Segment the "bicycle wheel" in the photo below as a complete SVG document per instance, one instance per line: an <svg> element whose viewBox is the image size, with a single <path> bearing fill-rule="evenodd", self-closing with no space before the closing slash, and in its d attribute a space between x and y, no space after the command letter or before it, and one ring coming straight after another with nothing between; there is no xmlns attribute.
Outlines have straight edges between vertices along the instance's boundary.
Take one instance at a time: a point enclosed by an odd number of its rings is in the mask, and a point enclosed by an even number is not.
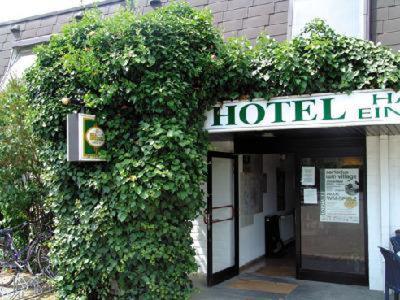
<svg viewBox="0 0 400 300"><path fill-rule="evenodd" d="M49 256L49 251L50 249L45 245L38 245L37 249L36 258L39 269L41 273L50 278L54 278L55 277L55 273L51 265L51 264Z"/></svg>

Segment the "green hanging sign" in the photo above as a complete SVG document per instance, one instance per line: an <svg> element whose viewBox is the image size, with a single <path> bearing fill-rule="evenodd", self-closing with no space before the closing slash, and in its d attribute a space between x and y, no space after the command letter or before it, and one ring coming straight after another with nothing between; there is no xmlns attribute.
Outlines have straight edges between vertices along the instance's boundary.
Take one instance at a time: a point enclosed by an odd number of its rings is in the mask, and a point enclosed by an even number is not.
<svg viewBox="0 0 400 300"><path fill-rule="evenodd" d="M105 142L105 136L103 131L97 124L95 115L79 114L71 114L67 116L67 161L103 161L105 160L100 151L104 146Z"/></svg>

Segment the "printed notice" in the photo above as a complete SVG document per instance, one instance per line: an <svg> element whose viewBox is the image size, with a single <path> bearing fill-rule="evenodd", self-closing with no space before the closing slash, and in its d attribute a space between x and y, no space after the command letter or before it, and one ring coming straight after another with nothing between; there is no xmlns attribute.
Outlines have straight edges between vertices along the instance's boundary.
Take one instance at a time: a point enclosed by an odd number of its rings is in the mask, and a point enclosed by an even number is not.
<svg viewBox="0 0 400 300"><path fill-rule="evenodd" d="M355 168L349 168L341 169L327 169L321 170L322 179L321 177L321 192L320 215L320 222L326 222L353 223L358 224L359 220L359 169Z"/></svg>
<svg viewBox="0 0 400 300"><path fill-rule="evenodd" d="M318 204L317 191L317 189L313 188L307 188L303 189L303 199L304 204Z"/></svg>
<svg viewBox="0 0 400 300"><path fill-rule="evenodd" d="M315 185L315 167L302 167L302 177L301 181L302 185L308 185L312 186Z"/></svg>

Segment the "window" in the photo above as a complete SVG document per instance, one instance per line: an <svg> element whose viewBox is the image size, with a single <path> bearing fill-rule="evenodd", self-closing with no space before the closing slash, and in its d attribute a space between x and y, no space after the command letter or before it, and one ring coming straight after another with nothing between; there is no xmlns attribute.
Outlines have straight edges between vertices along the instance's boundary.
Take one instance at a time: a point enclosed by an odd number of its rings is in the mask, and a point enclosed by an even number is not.
<svg viewBox="0 0 400 300"><path fill-rule="evenodd" d="M18 78L22 76L26 69L30 67L34 62L36 58L36 54L33 54L32 49L25 49L17 50L13 49L12 55L5 73L0 83L0 89L6 86L6 85L11 78Z"/></svg>
<svg viewBox="0 0 400 300"><path fill-rule="evenodd" d="M361 38L367 38L367 17L366 0L291 0L291 24L289 24L289 31L293 37L299 34L307 23L316 18L320 18L324 20L337 32L349 36Z"/></svg>

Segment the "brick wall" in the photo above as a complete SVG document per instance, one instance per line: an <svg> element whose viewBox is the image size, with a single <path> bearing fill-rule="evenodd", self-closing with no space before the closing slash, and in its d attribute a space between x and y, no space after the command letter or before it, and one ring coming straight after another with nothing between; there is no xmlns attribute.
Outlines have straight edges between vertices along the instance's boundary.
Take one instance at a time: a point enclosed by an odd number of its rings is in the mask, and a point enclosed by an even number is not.
<svg viewBox="0 0 400 300"><path fill-rule="evenodd" d="M400 0L371 0L371 39L376 42L380 42L384 45L386 45L395 50L400 50Z"/></svg>

